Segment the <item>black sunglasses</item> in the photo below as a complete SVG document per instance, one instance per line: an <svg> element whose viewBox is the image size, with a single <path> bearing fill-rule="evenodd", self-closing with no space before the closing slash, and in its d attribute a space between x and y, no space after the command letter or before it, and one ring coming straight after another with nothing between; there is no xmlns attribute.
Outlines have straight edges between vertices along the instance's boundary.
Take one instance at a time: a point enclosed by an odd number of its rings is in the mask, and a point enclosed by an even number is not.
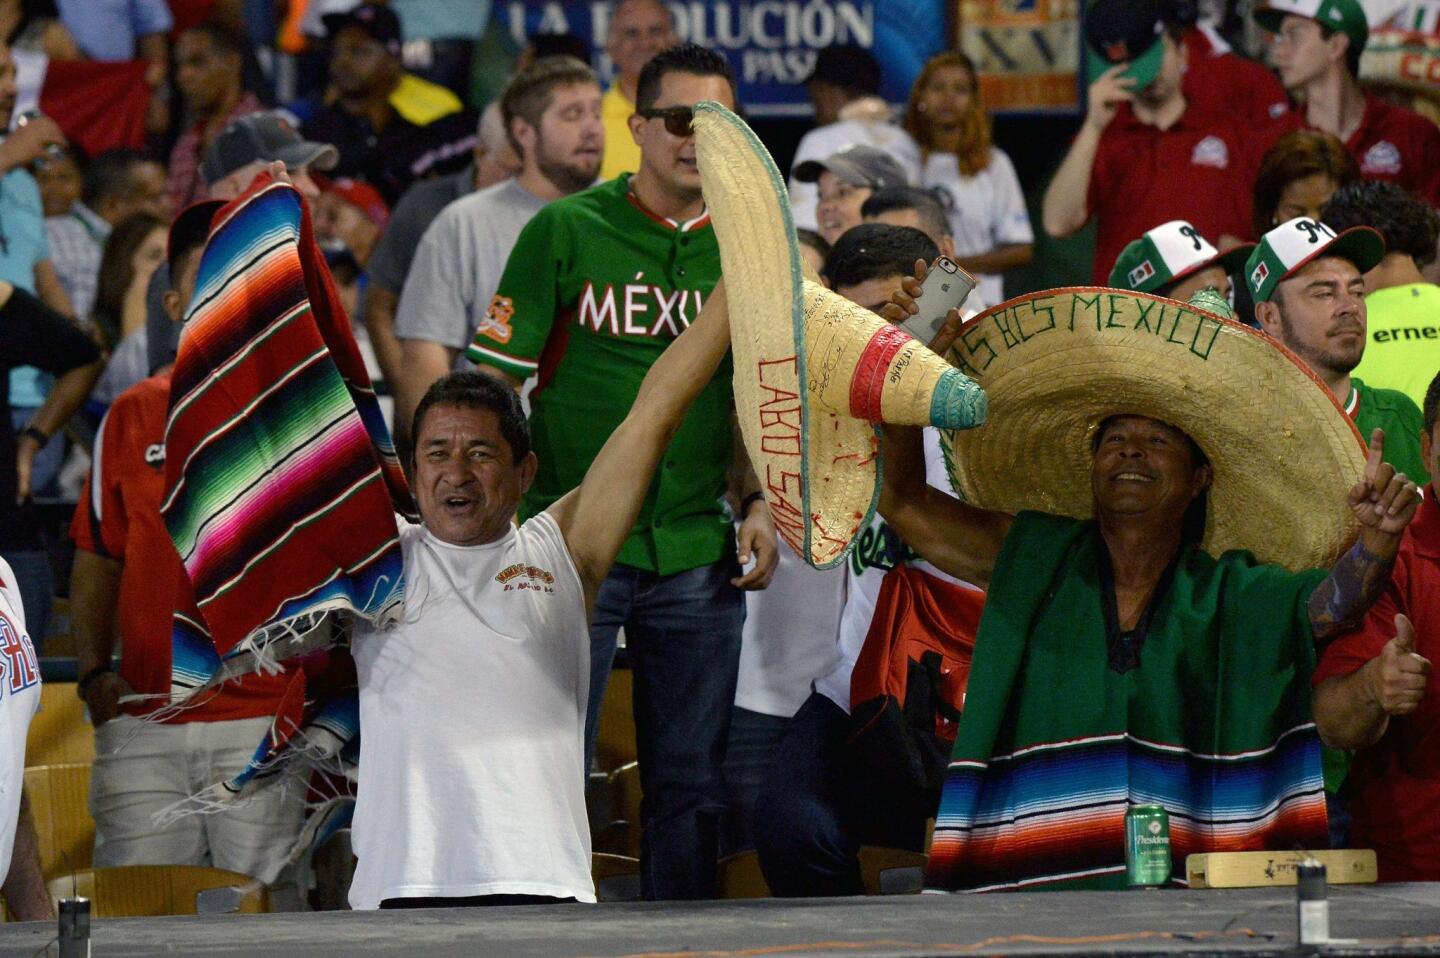
<svg viewBox="0 0 1440 958"><path fill-rule="evenodd" d="M663 108L652 108L637 110L637 114L648 120L658 118L663 120L666 131L672 135L681 138L687 138L693 136L693 129L694 109L689 106L674 106Z"/></svg>

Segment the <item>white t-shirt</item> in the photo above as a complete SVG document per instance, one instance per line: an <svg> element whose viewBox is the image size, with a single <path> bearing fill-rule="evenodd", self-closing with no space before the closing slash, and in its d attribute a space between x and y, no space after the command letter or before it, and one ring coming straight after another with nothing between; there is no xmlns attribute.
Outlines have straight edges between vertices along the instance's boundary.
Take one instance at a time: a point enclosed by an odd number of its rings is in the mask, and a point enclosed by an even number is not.
<svg viewBox="0 0 1440 958"><path fill-rule="evenodd" d="M792 717L810 694L813 679L830 671L837 661L837 630L844 601L845 571L841 565L822 571L805 564L787 545L779 545L779 564L769 588L746 593L746 617L743 629L735 705L765 715Z"/></svg>
<svg viewBox="0 0 1440 958"><path fill-rule="evenodd" d="M906 547L904 556L892 556L887 546L886 525L877 512L846 559L846 601L841 616L837 648L837 663L831 671L816 680L815 689L849 713L850 707L851 676L869 631L884 574L899 560L910 567L950 583L969 586L916 556ZM928 427L923 430L927 484L948 492L952 488L941 450L938 430ZM898 542L898 537L892 534L889 541Z"/></svg>
<svg viewBox="0 0 1440 958"><path fill-rule="evenodd" d="M403 621L385 630L357 628L353 647L360 688L361 748L359 789L351 838L358 862L348 900L354 909L371 909L387 898L527 894L595 901L584 790L583 738L590 670L589 640L581 581L555 520L543 512L495 543L470 547L445 544L420 526L400 524L407 592Z"/></svg>
<svg viewBox="0 0 1440 958"><path fill-rule="evenodd" d="M30 722L40 706L41 682L38 660L26 628L22 602L16 579L8 563L0 558L0 879L9 874L24 778L26 741Z"/></svg>
<svg viewBox="0 0 1440 958"><path fill-rule="evenodd" d="M809 160L822 160L852 145L868 145L884 150L901 164L910 185L917 183L920 171L920 152L913 139L904 129L892 123L841 120L814 129L806 133L798 144L792 163L792 169ZM792 176L789 182L789 195L795 227L813 230L817 229L816 211L818 200L817 184L799 182Z"/></svg>
<svg viewBox="0 0 1440 958"><path fill-rule="evenodd" d="M928 156L921 178L921 185L944 187L951 195L950 225L958 256L984 253L1003 245L1034 242L1034 235L1020 184L1011 160L1002 150L992 147L990 163L975 176L961 176L957 155L950 153L938 153ZM997 274L979 274L978 296L988 307L1004 300L1002 277Z"/></svg>

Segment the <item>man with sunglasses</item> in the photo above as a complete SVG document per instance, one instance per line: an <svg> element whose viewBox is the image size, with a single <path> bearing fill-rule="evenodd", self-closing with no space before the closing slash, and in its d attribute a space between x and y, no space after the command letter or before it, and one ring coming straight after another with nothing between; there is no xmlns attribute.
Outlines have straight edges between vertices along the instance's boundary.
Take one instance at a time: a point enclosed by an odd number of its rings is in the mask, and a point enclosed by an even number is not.
<svg viewBox="0 0 1440 958"><path fill-rule="evenodd" d="M537 374L530 422L540 469L520 508L521 521L541 512L580 483L592 461L634 401L645 372L697 314L721 273L718 246L704 206L690 122L694 103L710 99L735 108L734 80L723 56L690 43L659 53L641 71L629 129L642 154L638 170L546 206L521 232L487 313L466 355L478 366L515 384ZM635 678L635 708L643 804L642 891L650 899L715 897L716 847L726 804L721 769L735 689L744 609L742 589L764 588L778 560L773 522L748 465L739 471L750 485L737 490L744 512L737 539L724 500L732 454L732 372L728 358L695 402L667 449L634 529L596 599L591 627L591 686L586 726L587 768L619 628L623 625Z"/></svg>

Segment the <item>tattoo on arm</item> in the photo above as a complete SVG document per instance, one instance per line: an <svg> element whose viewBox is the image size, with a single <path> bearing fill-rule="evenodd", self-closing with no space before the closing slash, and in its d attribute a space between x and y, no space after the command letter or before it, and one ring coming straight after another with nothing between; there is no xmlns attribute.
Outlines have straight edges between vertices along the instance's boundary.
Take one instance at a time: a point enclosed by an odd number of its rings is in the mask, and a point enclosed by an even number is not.
<svg viewBox="0 0 1440 958"><path fill-rule="evenodd" d="M1323 643L1346 631L1358 626L1365 613L1379 597L1389 581L1395 558L1376 554L1367 549L1362 541L1358 541L1338 561L1327 578L1316 588L1307 605L1316 643Z"/></svg>

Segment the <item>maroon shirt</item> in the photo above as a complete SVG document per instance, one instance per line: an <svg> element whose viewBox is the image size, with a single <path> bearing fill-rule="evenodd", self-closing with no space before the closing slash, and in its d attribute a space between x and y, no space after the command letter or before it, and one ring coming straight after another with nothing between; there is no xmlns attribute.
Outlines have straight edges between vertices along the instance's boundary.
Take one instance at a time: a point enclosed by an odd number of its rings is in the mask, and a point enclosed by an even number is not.
<svg viewBox="0 0 1440 958"><path fill-rule="evenodd" d="M1434 205L1440 205L1440 130L1433 122L1414 112L1367 94L1365 111L1358 129L1345 143L1359 165L1365 179L1394 182ZM1302 109L1291 113L1284 124L1285 130L1309 128Z"/></svg>
<svg viewBox="0 0 1440 958"><path fill-rule="evenodd" d="M1224 113L1242 118L1255 129L1270 127L1291 113L1290 101L1279 79L1262 64L1234 53L1226 42L1207 28L1198 26L1186 32L1183 39L1188 55L1182 90L1190 109L1208 113Z"/></svg>
<svg viewBox="0 0 1440 958"><path fill-rule="evenodd" d="M1352 847L1376 850L1381 881L1440 881L1440 669L1432 670L1424 697L1415 713L1392 718L1380 742L1355 754L1346 784L1350 797ZM1440 510L1434 485L1427 489L1417 517L1404 535L1389 587L1368 614L1360 630L1335 640L1325 650L1313 680L1316 685L1328 678L1351 674L1381 652L1395 634L1394 616L1404 612L1415 626L1417 653L1433 662L1440 661Z"/></svg>
<svg viewBox="0 0 1440 958"><path fill-rule="evenodd" d="M1169 129L1162 131L1137 119L1128 104L1123 104L1101 137L1088 188L1087 207L1098 223L1093 275L1096 285L1107 285L1109 273L1124 246L1152 228L1170 220L1186 219L1213 244L1225 233L1246 240L1251 232L1251 193L1257 156L1243 120L1223 113L1207 113L1190 109Z"/></svg>

